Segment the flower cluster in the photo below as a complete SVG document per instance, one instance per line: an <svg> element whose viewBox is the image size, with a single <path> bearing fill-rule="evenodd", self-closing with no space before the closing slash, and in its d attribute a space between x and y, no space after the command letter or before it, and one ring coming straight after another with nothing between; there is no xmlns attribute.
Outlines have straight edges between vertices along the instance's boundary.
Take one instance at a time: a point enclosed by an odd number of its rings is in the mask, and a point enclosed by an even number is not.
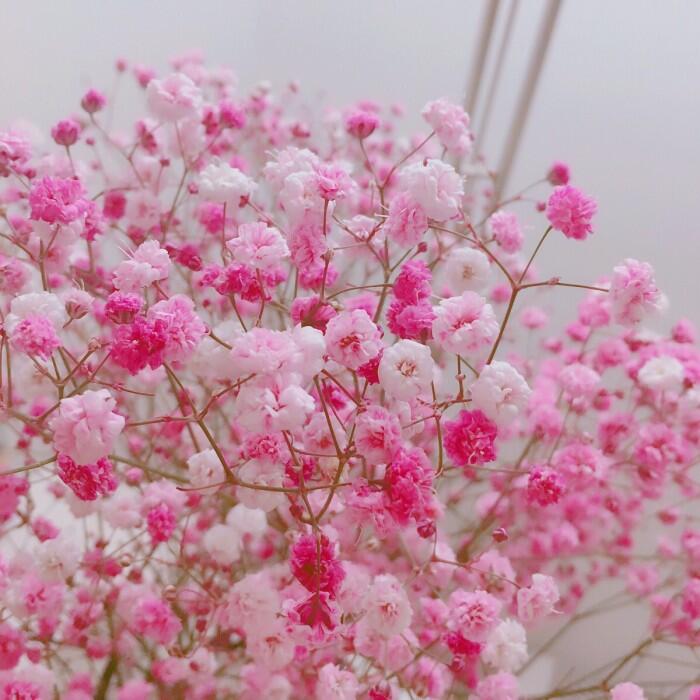
<svg viewBox="0 0 700 700"><path fill-rule="evenodd" d="M104 114L112 99L91 88L52 130L47 151L18 131L0 131L0 439L8 448L0 472L0 698L153 700L160 697L331 700L465 697L486 700L602 694L620 700L645 697L634 676L646 654L700 645L700 531L694 511L700 491L700 353L688 321L656 335L644 323L666 305L650 265L628 258L594 284L541 274L534 259L546 236L564 234L573 249L594 230L595 202L570 183L569 167L558 162L536 182L545 204L522 195L496 202L491 172L481 168L465 111L445 98L426 104L424 133L401 136L399 112L366 100L312 119L295 86L276 96L266 84L239 93L231 73L189 55L175 59L170 75L134 66L146 111L125 130L112 130ZM603 669L565 666L545 688L527 690L522 672L555 647L532 628L571 624L588 616L586 591L603 580L617 587L616 600L647 605L647 638ZM555 291L576 314L562 332L550 323L545 308ZM682 687L700 697L692 676L681 678L673 666L667 691ZM523 214L540 223L541 240L519 222ZM645 532L650 520L665 530L655 544ZM128 78L127 62L118 62L120 81Z"/></svg>

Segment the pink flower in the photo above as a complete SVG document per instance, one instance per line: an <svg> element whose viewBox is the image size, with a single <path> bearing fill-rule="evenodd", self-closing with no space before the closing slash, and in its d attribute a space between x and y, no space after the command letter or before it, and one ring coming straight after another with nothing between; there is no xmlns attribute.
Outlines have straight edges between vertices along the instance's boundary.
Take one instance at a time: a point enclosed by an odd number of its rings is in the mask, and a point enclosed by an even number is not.
<svg viewBox="0 0 700 700"><path fill-rule="evenodd" d="M134 633L142 635L160 644L167 645L171 644L181 629L181 623L172 611L168 604L156 596L139 590L128 595L128 599L124 601L120 600L120 607L126 615L127 624Z"/></svg>
<svg viewBox="0 0 700 700"><path fill-rule="evenodd" d="M368 591L366 610L360 624L369 631L375 633L383 638L388 638L402 633L410 625L413 614L412 608L403 586L393 575L385 574L376 576Z"/></svg>
<svg viewBox="0 0 700 700"><path fill-rule="evenodd" d="M388 216L384 224L383 229L387 236L399 245L406 246L416 245L420 242L428 227L428 218L424 209L406 192L400 192L392 198L389 207Z"/></svg>
<svg viewBox="0 0 700 700"><path fill-rule="evenodd" d="M450 628L458 631L469 640L475 642L484 642L498 623L502 604L497 598L483 590L467 591L459 589L450 595L448 603L450 610Z"/></svg>
<svg viewBox="0 0 700 700"><path fill-rule="evenodd" d="M664 300L655 282L653 268L647 263L628 258L613 269L613 275L609 295L615 320L624 325L631 325L637 323L647 316L660 310Z"/></svg>
<svg viewBox="0 0 700 700"><path fill-rule="evenodd" d="M19 662L25 651L25 635L19 630L7 623L4 622L0 624L0 670L8 670L14 668Z"/></svg>
<svg viewBox="0 0 700 700"><path fill-rule="evenodd" d="M451 292L457 295L469 290L478 291L482 290L491 282L491 267L488 257L481 251L468 246L453 248L448 255L444 267L445 281Z"/></svg>
<svg viewBox="0 0 700 700"><path fill-rule="evenodd" d="M624 682L618 684L611 689L610 694L610 700L645 700L644 691L636 684L629 682Z"/></svg>
<svg viewBox="0 0 700 700"><path fill-rule="evenodd" d="M547 179L550 184L554 186L567 185L570 178L570 171L567 164L559 161L555 161L550 168L547 174Z"/></svg>
<svg viewBox="0 0 700 700"><path fill-rule="evenodd" d="M11 336L11 343L14 348L29 355L35 355L45 360L49 359L55 350L61 346L61 342L57 334L54 324L47 317L38 315L31 315L26 317L14 326Z"/></svg>
<svg viewBox="0 0 700 700"><path fill-rule="evenodd" d="M233 211L238 208L242 198L250 198L257 188L257 184L240 170L225 163L215 161L210 163L201 171L198 181L199 194L207 201L225 204Z"/></svg>
<svg viewBox="0 0 700 700"><path fill-rule="evenodd" d="M93 464L78 464L66 454L59 454L57 460L59 477L75 494L78 498L84 501L92 501L115 490L117 486L117 481L114 476L112 465L109 459L103 457Z"/></svg>
<svg viewBox="0 0 700 700"><path fill-rule="evenodd" d="M345 127L348 133L358 138L363 139L368 138L376 129L379 125L379 118L373 113L365 110L357 109L348 114L345 120Z"/></svg>
<svg viewBox="0 0 700 700"><path fill-rule="evenodd" d="M138 315L132 323L121 325L116 329L112 341L110 353L110 358L114 363L123 368L133 375L148 367L155 369L162 365L164 351L168 338L166 321L160 320L149 321Z"/></svg>
<svg viewBox="0 0 700 700"><path fill-rule="evenodd" d="M535 503L541 506L546 506L557 503L563 495L564 489L561 480L556 471L545 467L536 466L531 469L528 479L527 490L527 497L530 502Z"/></svg>
<svg viewBox="0 0 700 700"><path fill-rule="evenodd" d="M525 380L513 366L506 362L496 361L485 367L470 388L473 406L481 410L490 419L498 425L505 425L511 422L523 411L527 404L531 393L530 389Z"/></svg>
<svg viewBox="0 0 700 700"><path fill-rule="evenodd" d="M107 299L104 310L106 317L116 324L122 324L131 323L142 308L143 300L139 295L129 293L113 292Z"/></svg>
<svg viewBox="0 0 700 700"><path fill-rule="evenodd" d="M359 690L359 684L357 679L354 674L349 671L340 669L339 667L330 663L326 663L320 670L318 674L318 679L316 687L316 696L317 700L356 700Z"/></svg>
<svg viewBox="0 0 700 700"><path fill-rule="evenodd" d="M293 546L291 552L290 566L295 577L306 589L313 593L322 592L328 594L331 599L335 599L345 575L344 569L335 554L335 546L325 534L317 536L309 534L300 537Z"/></svg>
<svg viewBox="0 0 700 700"><path fill-rule="evenodd" d="M456 420L450 421L442 421L444 447L448 456L456 465L465 466L485 464L494 461L496 457L495 442L498 432L497 426L491 421L479 410L471 411L461 410Z"/></svg>
<svg viewBox="0 0 700 700"><path fill-rule="evenodd" d="M154 545L160 543L168 541L175 529L177 523L175 515L172 509L168 504L163 502L150 509L147 514L147 528Z"/></svg>
<svg viewBox="0 0 700 700"><path fill-rule="evenodd" d="M400 400L412 400L429 389L433 376L434 363L429 348L411 340L400 340L392 346L384 350L379 366L378 375L381 386L389 395Z"/></svg>
<svg viewBox="0 0 700 700"><path fill-rule="evenodd" d="M371 463L388 463L400 445L401 434L400 425L398 419L381 406L373 405L359 415L356 422L355 439L360 454Z"/></svg>
<svg viewBox="0 0 700 700"><path fill-rule="evenodd" d="M66 179L54 178L46 176L34 184L29 194L29 202L31 209L31 218L38 221L44 221L50 224L69 224L81 217L87 210L88 204L84 197L83 185L76 179Z"/></svg>
<svg viewBox="0 0 700 700"><path fill-rule="evenodd" d="M107 390L103 389L97 391L89 390L79 395L61 400L57 414L49 424L54 432L53 443L57 451L65 454L79 464L83 465L92 464L111 452L117 438L125 424L125 419L113 411L116 402Z"/></svg>
<svg viewBox="0 0 700 700"><path fill-rule="evenodd" d="M341 312L328 322L325 333L326 344L328 353L333 360L351 369L355 370L376 356L382 348L381 333L365 311L361 310L357 310L350 312Z"/></svg>
<svg viewBox="0 0 700 700"><path fill-rule="evenodd" d="M51 130L51 134L56 144L67 147L74 145L78 139L81 131L81 127L79 123L72 119L66 119L58 122Z"/></svg>
<svg viewBox="0 0 700 700"><path fill-rule="evenodd" d="M506 253L513 254L518 252L522 247L524 237L516 215L512 213L504 211L500 211L493 214L489 220L490 225L493 236L497 243Z"/></svg>
<svg viewBox="0 0 700 700"><path fill-rule="evenodd" d="M422 208L429 218L439 221L447 220L457 215L464 192L462 180L453 167L436 158L406 166L399 174L399 184Z"/></svg>
<svg viewBox="0 0 700 700"><path fill-rule="evenodd" d="M261 222L244 224L239 227L237 236L227 241L227 246L237 261L251 266L256 269L264 269L278 263L290 255L287 245L279 231Z"/></svg>
<svg viewBox="0 0 700 700"><path fill-rule="evenodd" d="M519 692L517 678L510 673L506 672L503 672L485 677L480 680L477 685L474 694L469 696L469 700L519 700L521 696Z"/></svg>
<svg viewBox="0 0 700 700"><path fill-rule="evenodd" d="M471 149L472 138L469 128L470 121L469 117L462 107L449 101L445 97L427 103L421 113L423 117L435 131L443 147L455 155L462 156L468 154Z"/></svg>
<svg viewBox="0 0 700 700"><path fill-rule="evenodd" d="M532 575L532 581L530 587L521 587L517 593L517 612L519 620L527 625L538 621L552 613L555 605L559 599L559 592L556 583L552 577L537 573Z"/></svg>
<svg viewBox="0 0 700 700"><path fill-rule="evenodd" d="M398 300L391 303L386 315L389 330L400 338L416 340L423 340L432 337L432 325L435 318L435 313L431 304L426 301L421 301L415 304L405 304Z"/></svg>
<svg viewBox="0 0 700 700"><path fill-rule="evenodd" d="M592 231L591 221L597 210L596 201L585 195L575 187L568 185L564 185L555 188L548 201L546 209L546 215L552 227L564 233L565 237L583 241Z"/></svg>
<svg viewBox="0 0 700 700"><path fill-rule="evenodd" d="M158 242L154 240L149 240L139 246L131 259L122 262L113 270L113 283L116 289L125 293L139 292L144 288L155 282L167 279L171 264L167 250L161 248Z"/></svg>
<svg viewBox="0 0 700 700"><path fill-rule="evenodd" d="M191 79L182 73L174 73L162 79L153 79L149 81L146 90L147 103L150 110L157 119L166 122L175 122L185 118L195 116L202 105L202 97L201 92Z"/></svg>
<svg viewBox="0 0 700 700"><path fill-rule="evenodd" d="M206 332L206 327L194 310L194 303L188 296L177 294L167 300L161 301L153 305L148 311L147 320L151 325L162 328L165 342L162 352L163 362L183 362L190 358Z"/></svg>
<svg viewBox="0 0 700 700"><path fill-rule="evenodd" d="M411 260L402 266L395 280L392 288L392 292L395 298L405 304L415 304L420 301L428 299L432 292L431 285L432 274L426 264L420 260Z"/></svg>
<svg viewBox="0 0 700 700"><path fill-rule="evenodd" d="M492 307L478 293L467 291L458 297L452 297L441 301L435 311L436 316L432 326L433 335L446 351L458 354L466 354L480 349L493 343L499 329L499 325Z"/></svg>
<svg viewBox="0 0 700 700"><path fill-rule="evenodd" d="M423 451L419 447L408 450L402 449L395 454L386 469L385 480L387 487L385 493L385 507L399 526L404 527L413 519L418 525L423 525L435 519L436 511L432 490L434 470Z"/></svg>
<svg viewBox="0 0 700 700"><path fill-rule="evenodd" d="M92 114L99 112L106 106L106 97L99 91L90 87L81 100L81 106L87 113Z"/></svg>
<svg viewBox="0 0 700 700"><path fill-rule="evenodd" d="M353 181L345 170L334 164L321 164L315 169L316 180L316 184L320 197L327 201L334 201L346 197L350 192L353 185Z"/></svg>

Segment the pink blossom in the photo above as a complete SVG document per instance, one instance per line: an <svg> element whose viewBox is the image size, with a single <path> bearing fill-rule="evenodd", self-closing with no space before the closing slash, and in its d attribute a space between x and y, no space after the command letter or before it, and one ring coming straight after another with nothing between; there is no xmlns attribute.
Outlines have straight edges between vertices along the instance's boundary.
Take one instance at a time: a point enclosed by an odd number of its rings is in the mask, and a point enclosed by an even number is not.
<svg viewBox="0 0 700 700"><path fill-rule="evenodd" d="M416 163L406 167L400 172L399 177L400 184L417 204L421 206L427 216L438 221L448 220L455 216L458 212L464 192L462 180L453 167L437 159L432 159L422 163Z"/></svg>
<svg viewBox="0 0 700 700"><path fill-rule="evenodd" d="M442 422L444 447L449 458L456 464L462 466L491 463L496 457L495 442L498 431L496 425L491 421L479 410L471 411L461 410L456 420Z"/></svg>
<svg viewBox="0 0 700 700"><path fill-rule="evenodd" d="M227 246L233 254L236 260L257 269L265 269L289 256L289 250L286 243L277 229L268 226L263 222L241 225L238 230L238 235L227 242Z"/></svg>
<svg viewBox="0 0 700 700"><path fill-rule="evenodd" d="M422 206L407 193L402 191L392 198L389 207L388 216L383 228L387 236L398 244L406 246L419 244L428 227L428 217Z"/></svg>
<svg viewBox="0 0 700 700"><path fill-rule="evenodd" d="M390 460L400 445L401 432L398 419L381 406L371 406L359 415L356 422L355 439L358 447L362 455L371 462L386 463Z"/></svg>
<svg viewBox="0 0 700 700"><path fill-rule="evenodd" d="M54 446L58 452L65 454L79 464L85 465L94 463L111 452L117 438L124 428L125 419L113 411L116 401L106 389L96 391L88 390L82 394L61 400L57 415L51 421Z"/></svg>
<svg viewBox="0 0 700 700"><path fill-rule="evenodd" d="M337 362L351 369L357 369L377 355L382 348L381 333L364 310L356 310L351 312L341 312L328 322L325 333L326 345L330 356Z"/></svg>
<svg viewBox="0 0 700 700"><path fill-rule="evenodd" d="M174 73L162 79L153 79L149 81L146 92L148 107L155 117L162 121L173 122L196 115L202 104L201 92L191 79L182 73Z"/></svg>
<svg viewBox="0 0 700 700"><path fill-rule="evenodd" d="M82 184L76 179L67 179L53 178L47 176L35 183L30 192L29 199L32 219L50 224L69 224L81 217L87 210L87 203L84 197L84 190Z"/></svg>
<svg viewBox="0 0 700 700"><path fill-rule="evenodd" d="M92 501L115 490L117 486L117 482L114 476L111 461L105 458L101 458L94 464L76 464L68 455L58 454L58 474L61 479L75 494L80 499L86 501Z"/></svg>
<svg viewBox="0 0 700 700"><path fill-rule="evenodd" d="M379 120L377 116L371 112L359 109L351 112L345 119L345 127L349 134L358 138L363 139L368 138L376 129L379 125Z"/></svg>
<svg viewBox="0 0 700 700"><path fill-rule="evenodd" d="M423 117L435 131L442 145L450 152L460 156L468 154L471 149L472 136L469 130L470 119L461 106L452 103L444 97L427 103L421 113Z"/></svg>
<svg viewBox="0 0 700 700"><path fill-rule="evenodd" d="M525 380L515 368L507 362L495 361L485 367L480 374L477 380L471 385L470 390L474 407L478 408L490 419L499 425L508 423L515 419L527 404L531 393L530 389Z"/></svg>
<svg viewBox="0 0 700 700"><path fill-rule="evenodd" d="M559 599L559 592L556 583L552 577L537 573L532 576L531 586L520 588L517 593L517 612L519 620L527 625L538 621L552 613L555 605Z"/></svg>
<svg viewBox="0 0 700 700"><path fill-rule="evenodd" d="M388 394L400 400L410 400L427 391L432 380L434 363L429 348L411 340L401 340L385 350L379 364L378 376L381 385Z"/></svg>
<svg viewBox="0 0 700 700"><path fill-rule="evenodd" d="M460 297L452 297L441 301L435 311L436 316L432 326L433 335L446 351L458 354L467 354L489 345L494 341L499 329L499 325L492 307L486 303L484 298L472 291L464 291Z"/></svg>
<svg viewBox="0 0 700 700"><path fill-rule="evenodd" d="M611 700L645 700L645 696L643 690L636 684L629 682L624 682L616 685L611 689L610 694Z"/></svg>
<svg viewBox="0 0 700 700"><path fill-rule="evenodd" d="M58 122L51 130L52 137L57 144L62 146L69 147L75 144L81 132L81 127L79 123L72 119L66 119Z"/></svg>
<svg viewBox="0 0 700 700"><path fill-rule="evenodd" d="M591 221L597 210L596 202L592 198L588 197L575 187L568 185L562 185L554 189L547 203L546 214L552 227L564 233L565 237L583 241L592 231Z"/></svg>
<svg viewBox="0 0 700 700"><path fill-rule="evenodd" d="M498 245L507 253L511 254L516 253L522 248L524 237L516 215L511 212L500 211L493 214L489 220L490 225L493 236Z"/></svg>
<svg viewBox="0 0 700 700"><path fill-rule="evenodd" d="M450 627L457 630L468 639L474 642L484 642L497 625L502 604L498 599L483 590L467 591L459 589L450 595L448 603L450 610Z"/></svg>
<svg viewBox="0 0 700 700"><path fill-rule="evenodd" d="M662 295L656 285L652 267L647 263L628 258L613 269L613 275L610 287L610 296L615 320L624 325L631 325L637 323L647 316L656 312L660 309L663 302Z"/></svg>

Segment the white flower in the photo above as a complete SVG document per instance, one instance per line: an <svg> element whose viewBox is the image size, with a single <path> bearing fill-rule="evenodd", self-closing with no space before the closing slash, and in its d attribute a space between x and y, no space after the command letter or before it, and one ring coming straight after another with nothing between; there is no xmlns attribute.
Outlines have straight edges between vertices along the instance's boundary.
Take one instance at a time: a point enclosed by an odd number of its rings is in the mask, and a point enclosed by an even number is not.
<svg viewBox="0 0 700 700"><path fill-rule="evenodd" d="M58 538L45 541L38 546L36 553L36 560L40 571L46 579L54 581L62 581L76 573L81 557L81 553L77 543L62 536Z"/></svg>
<svg viewBox="0 0 700 700"><path fill-rule="evenodd" d="M453 294L460 294L466 290L481 291L489 284L491 277L491 269L488 257L482 251L466 246L451 250L446 258L444 266L445 280Z"/></svg>
<svg viewBox="0 0 700 700"><path fill-rule="evenodd" d="M279 488L283 482L282 467L267 461L254 459L249 461L239 468L237 475L241 482L252 485ZM287 499L283 492L257 489L242 485L237 488L237 497L244 506L250 509L259 509L265 512L269 512L285 504Z"/></svg>
<svg viewBox="0 0 700 700"><path fill-rule="evenodd" d="M9 313L4 320L4 327L9 336L20 322L29 316L41 316L47 318L53 325L57 333L68 320L64 303L54 294L47 292L35 292L17 296L12 300Z"/></svg>
<svg viewBox="0 0 700 700"><path fill-rule="evenodd" d="M217 563L223 566L227 566L232 564L239 559L241 548L241 538L239 533L232 527L228 525L219 523L211 527L205 534L203 540L204 548Z"/></svg>
<svg viewBox="0 0 700 700"><path fill-rule="evenodd" d="M428 347L411 340L401 340L384 351L378 370L381 387L391 396L397 399L409 401L429 389L433 376L434 363Z"/></svg>
<svg viewBox="0 0 700 700"><path fill-rule="evenodd" d="M241 197L251 197L258 185L240 170L224 163L218 162L211 162L199 175L198 185L200 195L206 200L224 204L230 207L238 207Z"/></svg>
<svg viewBox="0 0 700 700"><path fill-rule="evenodd" d="M174 122L184 118L196 115L202 104L202 96L200 90L189 77L181 73L174 73L162 79L153 79L148 83L146 94L148 107L155 117L165 122Z"/></svg>
<svg viewBox="0 0 700 700"><path fill-rule="evenodd" d="M387 638L401 633L410 625L413 613L412 608L402 584L393 575L385 574L376 576L368 592L366 600L366 612L362 619L362 623L365 628L383 637Z"/></svg>
<svg viewBox="0 0 700 700"><path fill-rule="evenodd" d="M683 388L684 372L684 368L682 363L677 359L667 356L662 356L648 360L641 368L638 373L638 381L645 387L653 390L679 392Z"/></svg>
<svg viewBox="0 0 700 700"><path fill-rule="evenodd" d="M438 159L431 159L424 163L423 161L404 167L399 176L399 183L401 188L406 190L423 209L429 218L439 221L447 220L455 216L458 212L464 192L462 180L460 176L453 167Z"/></svg>
<svg viewBox="0 0 700 700"><path fill-rule="evenodd" d="M224 473L222 464L213 449L207 449L191 456L187 461L188 471L192 485L197 488L202 488L221 483L224 479Z"/></svg>
<svg viewBox="0 0 700 700"><path fill-rule="evenodd" d="M489 418L500 425L506 425L516 418L521 411L526 407L531 391L526 381L513 366L506 362L496 361L485 367L478 378L470 388L473 408L479 409Z"/></svg>
<svg viewBox="0 0 700 700"><path fill-rule="evenodd" d="M515 620L510 618L500 622L490 635L483 652L482 657L487 663L501 671L515 671L523 665L528 657L526 632L523 626Z"/></svg>

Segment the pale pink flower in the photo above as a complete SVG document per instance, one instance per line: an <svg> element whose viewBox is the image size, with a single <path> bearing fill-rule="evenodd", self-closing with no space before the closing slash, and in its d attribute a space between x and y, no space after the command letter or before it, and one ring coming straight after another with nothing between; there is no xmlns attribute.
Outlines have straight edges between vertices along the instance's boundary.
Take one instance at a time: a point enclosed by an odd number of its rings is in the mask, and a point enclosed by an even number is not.
<svg viewBox="0 0 700 700"><path fill-rule="evenodd" d="M200 195L204 200L225 204L230 208L232 213L237 209L242 198L248 198L257 190L257 184L240 170L225 163L215 161L208 164L200 173L198 179L198 189Z"/></svg>
<svg viewBox="0 0 700 700"><path fill-rule="evenodd" d="M597 210L596 201L585 195L575 187L568 185L564 185L555 188L547 202L546 213L548 219L553 228L562 232L568 238L583 240L592 232L591 221Z"/></svg>
<svg viewBox="0 0 700 700"><path fill-rule="evenodd" d="M509 618L499 623L497 627L493 630L488 638L482 657L489 665L501 671L515 672L528 660L527 639L525 630L521 624L513 619Z"/></svg>
<svg viewBox="0 0 700 700"><path fill-rule="evenodd" d="M423 208L406 192L400 192L390 201L388 215L383 227L383 231L390 239L403 246L412 246L418 244L422 239L428 227L428 218Z"/></svg>
<svg viewBox="0 0 700 700"><path fill-rule="evenodd" d="M496 242L506 253L513 254L518 252L522 247L524 237L516 215L510 212L500 211L493 214L489 219L489 224L494 238Z"/></svg>
<svg viewBox="0 0 700 700"><path fill-rule="evenodd" d="M471 149L472 138L469 128L470 121L469 117L462 107L449 101L445 97L427 103L421 113L426 122L434 129L443 147L453 154L460 156L467 155Z"/></svg>
<svg viewBox="0 0 700 700"><path fill-rule="evenodd" d="M433 336L442 347L449 352L457 354L467 354L492 344L499 330L499 325L492 307L478 293L471 291L465 291L461 296L445 299L434 309L435 317L432 326Z"/></svg>
<svg viewBox="0 0 700 700"><path fill-rule="evenodd" d="M470 387L473 407L479 409L489 418L499 425L505 425L513 421L524 409L527 405L531 391L526 381L511 364L501 361L495 361L483 368L478 378Z"/></svg>
<svg viewBox="0 0 700 700"><path fill-rule="evenodd" d="M559 592L555 580L549 576L537 573L532 576L532 581L530 587L521 587L517 593L517 612L519 620L527 625L538 621L552 613L559 598Z"/></svg>
<svg viewBox="0 0 700 700"><path fill-rule="evenodd" d="M422 208L429 218L439 221L447 220L457 215L464 192L462 180L460 176L453 167L436 158L413 164L405 167L399 174L399 184Z"/></svg>
<svg viewBox="0 0 700 700"><path fill-rule="evenodd" d="M359 684L357 679L354 674L349 671L343 670L333 664L329 663L322 666L318 673L318 679L316 687L316 696L317 700L355 700L359 692Z"/></svg>
<svg viewBox="0 0 700 700"><path fill-rule="evenodd" d="M158 119L165 122L175 122L185 118L195 116L201 107L202 103L201 91L190 78L182 73L174 73L162 79L151 79L146 89L147 104L153 115Z"/></svg>
<svg viewBox="0 0 700 700"><path fill-rule="evenodd" d="M125 425L125 419L113 411L116 401L106 389L95 391L89 390L80 395L63 399L60 403L57 414L52 420L50 425L54 433L53 442L57 451L68 455L79 464L90 464L109 454L112 450L116 440Z"/></svg>
<svg viewBox="0 0 700 700"><path fill-rule="evenodd" d="M224 470L220 460L213 449L210 448L194 454L187 460L188 472L190 481L195 488L203 488L221 483L225 477Z"/></svg>
<svg viewBox="0 0 700 700"><path fill-rule="evenodd" d="M468 246L453 248L448 254L443 268L445 276L445 281L452 293L457 295L468 290L479 291L483 290L491 281L491 269L488 257L481 251Z"/></svg>
<svg viewBox="0 0 700 700"><path fill-rule="evenodd" d="M276 228L268 226L262 222L241 225L238 229L237 236L227 241L227 246L237 261L251 266L256 269L263 270L281 262L285 258L289 257L290 253L284 238Z"/></svg>
<svg viewBox="0 0 700 700"><path fill-rule="evenodd" d="M376 576L369 589L366 601L366 608L361 624L369 631L377 634L385 638L400 634L410 625L413 614L412 606L400 581L390 574L384 574Z"/></svg>
<svg viewBox="0 0 700 700"><path fill-rule="evenodd" d="M628 682L624 682L616 685L610 690L610 700L645 700L645 695L643 689L634 683Z"/></svg>
<svg viewBox="0 0 700 700"><path fill-rule="evenodd" d="M167 251L161 248L158 242L154 240L149 240L140 245L136 250L131 258L122 262L113 271L113 283L115 288L124 293L133 293L138 292L155 282L165 280L169 275L171 263Z"/></svg>
<svg viewBox="0 0 700 700"><path fill-rule="evenodd" d="M428 391L433 377L434 362L428 347L411 340L401 340L385 350L379 364L379 380L382 387L390 396L400 400L409 401Z"/></svg>
<svg viewBox="0 0 700 700"><path fill-rule="evenodd" d="M664 302L663 296L656 285L653 268L647 263L628 258L614 268L609 295L615 320L624 325L632 325L657 312L662 309Z"/></svg>
<svg viewBox="0 0 700 700"><path fill-rule="evenodd" d="M351 369L355 370L377 356L382 348L381 333L370 317L364 310L359 309L351 312L341 312L328 322L325 333L326 346L329 356L338 363Z"/></svg>

